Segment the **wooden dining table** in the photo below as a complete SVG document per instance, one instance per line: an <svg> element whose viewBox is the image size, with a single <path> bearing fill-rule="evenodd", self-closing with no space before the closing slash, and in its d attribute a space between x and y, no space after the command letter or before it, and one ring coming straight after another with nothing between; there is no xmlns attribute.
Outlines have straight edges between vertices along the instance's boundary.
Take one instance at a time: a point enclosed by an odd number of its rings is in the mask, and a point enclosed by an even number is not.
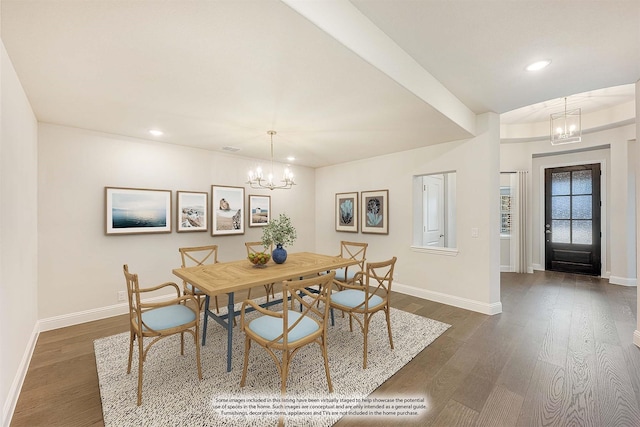
<svg viewBox="0 0 640 427"><path fill-rule="evenodd" d="M277 264L271 261L261 268L255 267L248 259L191 267L173 269L173 274L202 291L206 296L202 345L206 345L207 322L210 317L227 329L228 346L227 351L227 371L231 371L233 319L237 313L234 308L234 293L255 287L299 278L356 264L357 260L308 252L289 253L285 263ZM228 313L220 316L209 309L209 298L221 294L228 294ZM277 300L262 305L266 306L282 302Z"/></svg>

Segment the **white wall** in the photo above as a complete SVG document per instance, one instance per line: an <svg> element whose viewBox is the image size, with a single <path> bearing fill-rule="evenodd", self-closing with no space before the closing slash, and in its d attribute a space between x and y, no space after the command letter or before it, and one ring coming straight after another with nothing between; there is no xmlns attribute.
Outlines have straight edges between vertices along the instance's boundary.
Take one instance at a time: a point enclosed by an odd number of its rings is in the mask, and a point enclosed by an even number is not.
<svg viewBox="0 0 640 427"><path fill-rule="evenodd" d="M316 223L317 251L327 253L338 253L340 240L355 240L369 243L366 258L370 261L380 261L397 255L395 286L397 290L441 302L481 312L493 314L501 311L499 288L499 126L497 114L478 116L478 136L472 139L431 146L350 163L316 169L316 193L317 219ZM412 209L413 203L412 184L414 175L438 173L446 171L457 171L457 243L459 251L456 256L420 252L412 249ZM389 235L343 233L335 231L335 193L376 190L389 189ZM479 238L471 238L471 228L479 228Z"/></svg>
<svg viewBox="0 0 640 427"><path fill-rule="evenodd" d="M638 243L640 240L640 229L638 215L640 212L640 193L639 195L640 186L640 149L636 148L632 150L633 157L630 163L634 165L636 171L639 171L636 175L635 185L636 207L636 249L636 265L640 265L640 248L638 248ZM635 130L637 136L640 136L640 80L638 80L635 85L636 117ZM637 298L636 309L637 327L633 335L633 341L636 346L640 347L640 318L637 314L640 307L640 294ZM639 138L636 136L636 144Z"/></svg>
<svg viewBox="0 0 640 427"><path fill-rule="evenodd" d="M53 125L39 124L39 216L39 314L43 330L103 317L124 311L124 303L117 303L117 292L126 289L121 265L127 263L131 271L139 273L142 284L158 284L165 281L177 281L170 271L180 265L178 247L211 244L219 244L219 260L226 261L242 258L246 255L244 241L261 239L262 229L245 226L245 235L211 236L210 232L175 233L175 217L171 234L121 235L104 235L104 186L173 190L173 212L175 216L175 190L208 192L211 203L211 185L245 186L248 170L256 165L256 161L221 153ZM297 251L315 249L314 170L295 166L294 171L298 185L291 190L245 190L245 199L251 194L271 195L272 214L289 213L298 232L298 239L291 249Z"/></svg>
<svg viewBox="0 0 640 427"><path fill-rule="evenodd" d="M603 236L602 245L604 254L602 276L607 277L614 277L613 283L633 285L636 281L636 267L634 259L630 259L630 247L635 248L635 221L629 218L635 218L635 205L628 182L634 176L635 170L629 166L628 154L633 152L635 133L635 124L622 127L585 134L581 143L559 146L553 146L547 141L501 144L501 170L528 170L530 174L530 208L531 252L530 267L544 270L544 246L542 237L544 219L543 212L544 207L541 171L545 168L573 164L602 162L603 166L602 173L602 226ZM579 150L587 148L595 148L603 145L610 145L610 149L565 153L569 150Z"/></svg>
<svg viewBox="0 0 640 427"><path fill-rule="evenodd" d="M0 239L2 243L0 247L0 400L3 404L1 425L8 426L37 336L37 231L37 121L2 43L0 44Z"/></svg>

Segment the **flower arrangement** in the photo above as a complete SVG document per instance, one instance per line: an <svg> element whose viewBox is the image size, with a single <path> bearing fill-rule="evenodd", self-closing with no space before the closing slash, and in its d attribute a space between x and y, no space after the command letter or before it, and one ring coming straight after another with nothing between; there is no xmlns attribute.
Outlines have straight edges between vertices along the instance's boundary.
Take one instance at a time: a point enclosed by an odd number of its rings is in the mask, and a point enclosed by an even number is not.
<svg viewBox="0 0 640 427"><path fill-rule="evenodd" d="M273 245L278 245L287 246L293 244L297 237L296 230L293 226L289 217L285 214L280 214L277 219L273 219L263 228L262 243L264 247L269 247Z"/></svg>

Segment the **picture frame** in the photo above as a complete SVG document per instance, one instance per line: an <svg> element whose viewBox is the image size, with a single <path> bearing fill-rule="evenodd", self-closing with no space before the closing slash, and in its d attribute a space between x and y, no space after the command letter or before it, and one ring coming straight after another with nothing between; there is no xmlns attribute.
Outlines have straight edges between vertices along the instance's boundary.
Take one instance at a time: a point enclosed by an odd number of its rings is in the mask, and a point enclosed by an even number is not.
<svg viewBox="0 0 640 427"><path fill-rule="evenodd" d="M177 191L176 202L176 232L204 232L208 231L209 216L208 193L204 192Z"/></svg>
<svg viewBox="0 0 640 427"><path fill-rule="evenodd" d="M105 187L105 234L110 235L135 234L172 233L172 221L171 217L172 207L172 190L143 189L139 188Z"/></svg>
<svg viewBox="0 0 640 427"><path fill-rule="evenodd" d="M352 192L348 193L335 193L335 217L336 219L335 230L341 232L351 232L358 233L358 219L359 215L358 204L358 192Z"/></svg>
<svg viewBox="0 0 640 427"><path fill-rule="evenodd" d="M377 190L375 191L366 191L361 192L361 232L375 234L388 234L389 230L389 212L388 210L389 190Z"/></svg>
<svg viewBox="0 0 640 427"><path fill-rule="evenodd" d="M271 201L270 196L260 195L249 195L248 221L249 227L261 227L267 225L271 218Z"/></svg>
<svg viewBox="0 0 640 427"><path fill-rule="evenodd" d="M211 208L212 224L211 231L213 236L220 235L231 235L244 234L245 230L244 225L245 200L244 187L239 187L212 185L212 193Z"/></svg>

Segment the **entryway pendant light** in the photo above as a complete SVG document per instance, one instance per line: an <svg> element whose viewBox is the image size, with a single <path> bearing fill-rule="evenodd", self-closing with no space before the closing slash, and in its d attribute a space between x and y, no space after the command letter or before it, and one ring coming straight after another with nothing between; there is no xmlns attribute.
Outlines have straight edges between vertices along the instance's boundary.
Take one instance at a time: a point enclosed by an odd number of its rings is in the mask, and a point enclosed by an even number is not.
<svg viewBox="0 0 640 427"><path fill-rule="evenodd" d="M550 116L550 140L552 145L557 145L580 142L581 140L581 108L575 109L567 110L567 99L565 96L564 101L564 112L552 114Z"/></svg>

